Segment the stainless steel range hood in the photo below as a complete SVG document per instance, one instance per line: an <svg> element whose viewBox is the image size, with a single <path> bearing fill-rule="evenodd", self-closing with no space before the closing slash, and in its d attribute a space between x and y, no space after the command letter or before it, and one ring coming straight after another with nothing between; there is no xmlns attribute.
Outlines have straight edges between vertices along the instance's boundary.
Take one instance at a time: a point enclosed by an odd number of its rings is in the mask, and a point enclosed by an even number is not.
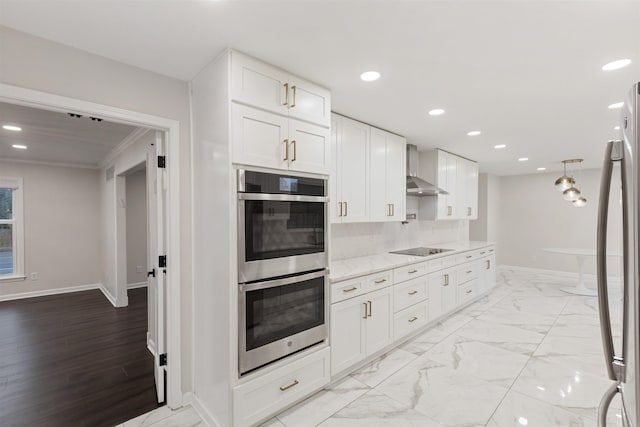
<svg viewBox="0 0 640 427"><path fill-rule="evenodd" d="M412 144L407 144L406 149L407 174L406 181L406 189L407 195L414 196L434 196L440 194L448 195L448 192L422 179L417 176L418 162L418 155L417 146Z"/></svg>

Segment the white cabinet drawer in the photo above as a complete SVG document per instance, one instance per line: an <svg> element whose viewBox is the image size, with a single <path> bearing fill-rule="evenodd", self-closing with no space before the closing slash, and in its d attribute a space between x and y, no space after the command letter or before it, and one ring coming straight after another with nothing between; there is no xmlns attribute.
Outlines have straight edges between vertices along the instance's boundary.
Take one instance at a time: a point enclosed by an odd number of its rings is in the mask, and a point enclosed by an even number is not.
<svg viewBox="0 0 640 427"><path fill-rule="evenodd" d="M456 262L457 264L461 264L469 262L474 260L480 257L480 251L468 251L456 256Z"/></svg>
<svg viewBox="0 0 640 427"><path fill-rule="evenodd" d="M473 279L463 284L458 285L457 290L457 305L461 305L474 298L477 296L477 279Z"/></svg>
<svg viewBox="0 0 640 427"><path fill-rule="evenodd" d="M478 278L478 261L469 262L462 265L457 268L456 273L456 279L458 284L462 284L470 280Z"/></svg>
<svg viewBox="0 0 640 427"><path fill-rule="evenodd" d="M398 283L421 276L427 274L427 265L426 261L421 263L413 264L407 266L394 269L393 274L394 283Z"/></svg>
<svg viewBox="0 0 640 427"><path fill-rule="evenodd" d="M394 319L394 327L395 339L399 339L417 330L426 324L428 320L428 301L424 301L407 308L395 314Z"/></svg>
<svg viewBox="0 0 640 427"><path fill-rule="evenodd" d="M441 269L447 268L452 266L456 264L457 260L456 256L452 255L453 256L447 256L434 259L427 262L427 270L429 273L437 271Z"/></svg>
<svg viewBox="0 0 640 427"><path fill-rule="evenodd" d="M334 283L331 286L331 303L335 303L341 301L392 285L393 283L391 270L387 270L376 274L372 274Z"/></svg>
<svg viewBox="0 0 640 427"><path fill-rule="evenodd" d="M426 275L421 277L416 278L395 286L394 293L394 311L397 312L419 302L423 301L428 298L428 278Z"/></svg>
<svg viewBox="0 0 640 427"><path fill-rule="evenodd" d="M242 427L252 425L276 413L286 406L305 397L328 383L330 378L330 349L326 348L315 353L291 363L276 370L260 376L233 389L234 427Z"/></svg>

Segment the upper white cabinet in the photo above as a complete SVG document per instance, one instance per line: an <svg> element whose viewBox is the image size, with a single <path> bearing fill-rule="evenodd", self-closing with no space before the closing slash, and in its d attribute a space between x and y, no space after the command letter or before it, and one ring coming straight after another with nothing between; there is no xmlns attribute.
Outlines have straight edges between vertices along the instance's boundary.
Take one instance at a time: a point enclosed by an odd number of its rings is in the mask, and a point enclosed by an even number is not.
<svg viewBox="0 0 640 427"><path fill-rule="evenodd" d="M331 187L330 198L331 222L358 222L369 221L369 165L368 160L370 145L370 130L368 125L333 114L331 131L332 135L331 148Z"/></svg>
<svg viewBox="0 0 640 427"><path fill-rule="evenodd" d="M232 56L231 83L231 100L238 102L326 127L330 126L330 92L326 89L282 70L240 53L233 51Z"/></svg>
<svg viewBox="0 0 640 427"><path fill-rule="evenodd" d="M375 128L371 128L370 169L370 180L371 190L370 199L371 221L391 221L404 220L406 216L406 142L404 138Z"/></svg>
<svg viewBox="0 0 640 427"><path fill-rule="evenodd" d="M331 223L382 221L403 221L406 216L406 142L404 138L339 115L334 114L332 118L331 137L331 154L332 160L331 181Z"/></svg>
<svg viewBox="0 0 640 427"><path fill-rule="evenodd" d="M432 220L455 219L477 219L478 181L478 168L477 163L440 149L421 153L420 158L420 176L448 192L450 194L422 198L420 213L422 218Z"/></svg>
<svg viewBox="0 0 640 427"><path fill-rule="evenodd" d="M327 90L260 61L234 51L231 55L231 69L232 132L233 163L256 166L301 172L329 174L330 164L330 94Z"/></svg>

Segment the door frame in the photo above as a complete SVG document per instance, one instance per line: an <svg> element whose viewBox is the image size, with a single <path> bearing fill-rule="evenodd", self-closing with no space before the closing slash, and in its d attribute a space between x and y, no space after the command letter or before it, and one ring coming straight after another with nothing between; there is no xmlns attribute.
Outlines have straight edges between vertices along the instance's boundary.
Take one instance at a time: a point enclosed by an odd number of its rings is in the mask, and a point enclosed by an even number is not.
<svg viewBox="0 0 640 427"><path fill-rule="evenodd" d="M167 182L165 206L166 206L166 229L165 238L166 242L167 268L165 287L166 317L167 381L166 405L173 409L183 406L181 373L182 367L181 359L180 284L181 269L180 232L180 156L180 125L179 121L120 108L1 83L0 84L0 101L24 106L68 113L68 112L104 118L115 122L154 129L164 132L167 149Z"/></svg>

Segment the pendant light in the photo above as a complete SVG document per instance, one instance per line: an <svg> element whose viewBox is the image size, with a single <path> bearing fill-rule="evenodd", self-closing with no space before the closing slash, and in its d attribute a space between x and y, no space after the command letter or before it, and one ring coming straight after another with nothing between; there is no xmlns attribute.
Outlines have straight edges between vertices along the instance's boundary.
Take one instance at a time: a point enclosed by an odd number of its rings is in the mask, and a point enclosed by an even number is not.
<svg viewBox="0 0 640 427"><path fill-rule="evenodd" d="M573 185L571 187L563 191L563 196L565 200L570 201L575 201L579 199L581 195L581 194L580 190Z"/></svg>
<svg viewBox="0 0 640 427"><path fill-rule="evenodd" d="M563 175L555 181L555 188L559 191L563 192L574 186L575 182L574 178L572 176L568 176L566 171L566 167L567 163L571 163L578 159L572 160L564 160L562 161L564 169Z"/></svg>
<svg viewBox="0 0 640 427"><path fill-rule="evenodd" d="M578 207L578 208L586 206L587 202L587 199L581 196L580 197L572 202L573 204L573 206Z"/></svg>

